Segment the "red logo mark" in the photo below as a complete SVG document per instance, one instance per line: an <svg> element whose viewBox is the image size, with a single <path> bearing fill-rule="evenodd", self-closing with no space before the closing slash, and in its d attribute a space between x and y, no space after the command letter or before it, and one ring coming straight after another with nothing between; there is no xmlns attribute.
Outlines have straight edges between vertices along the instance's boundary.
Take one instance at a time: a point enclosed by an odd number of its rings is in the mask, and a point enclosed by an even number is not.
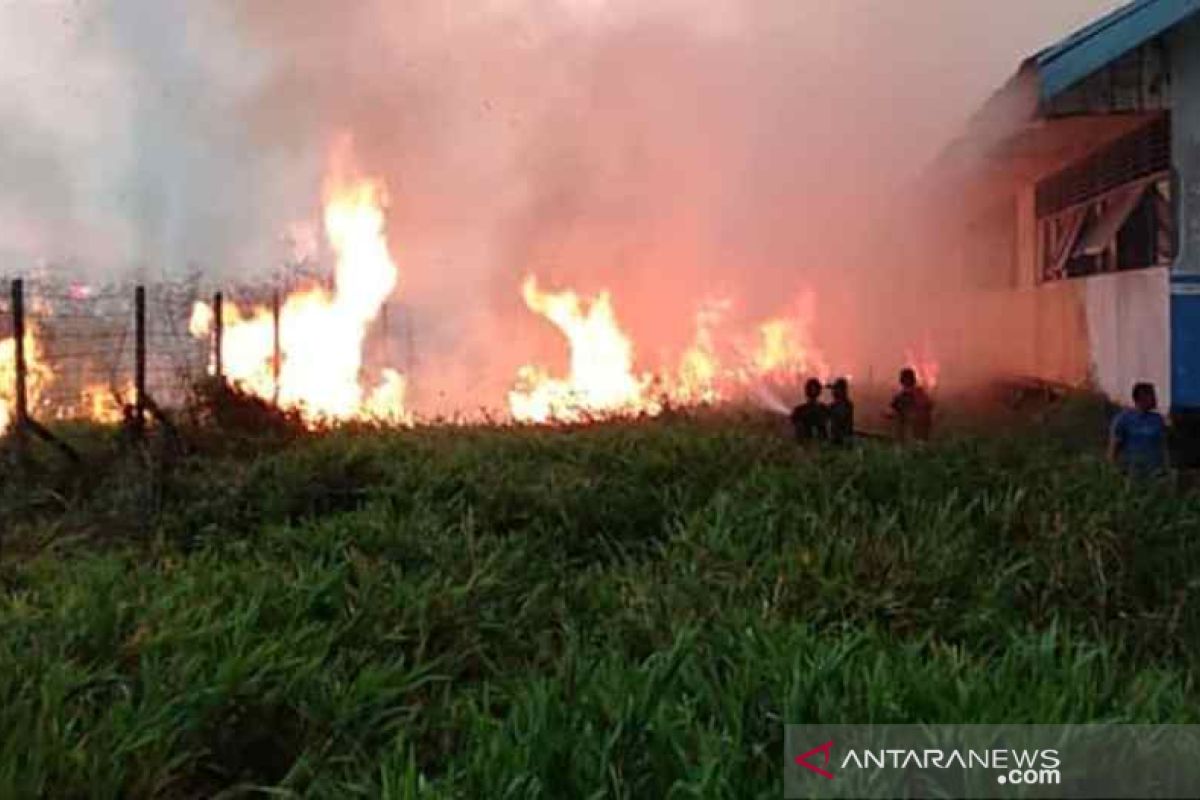
<svg viewBox="0 0 1200 800"><path fill-rule="evenodd" d="M828 766L831 758L831 749L835 742L832 740L820 746L814 748L794 758L796 764L831 780L835 778L831 772L807 762L809 758L818 753L824 753L825 757L824 765Z"/></svg>

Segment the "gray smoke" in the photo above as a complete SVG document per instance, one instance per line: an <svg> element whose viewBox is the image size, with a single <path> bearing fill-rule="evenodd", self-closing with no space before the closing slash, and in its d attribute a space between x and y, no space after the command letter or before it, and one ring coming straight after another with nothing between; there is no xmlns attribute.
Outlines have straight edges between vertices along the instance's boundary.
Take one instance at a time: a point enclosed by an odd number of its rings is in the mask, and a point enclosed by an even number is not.
<svg viewBox="0 0 1200 800"><path fill-rule="evenodd" d="M933 157L977 105L1029 52L1116 4L1113 0L970 0L658 0L480 0L473 3L299 0L88 0L13 2L0 3L0 256L7 271L32 263L62 263L104 274L136 268L173 275L198 264L214 282L273 269L292 255L291 227L316 222L326 149L337 134L351 133L363 169L386 179L392 200L388 229L421 361L432 365L417 391L462 406L495 401L517 364L534 358L562 363L561 341L521 307L518 285L525 272L587 292L611 287L619 313L649 358L675 350L691 337L693 312L705 297L732 296L743 320L778 313L801 288L817 291L827 349L841 362L866 345L849 332L865 293L879 293L883 265L871 233L902 199L898 189Z"/></svg>

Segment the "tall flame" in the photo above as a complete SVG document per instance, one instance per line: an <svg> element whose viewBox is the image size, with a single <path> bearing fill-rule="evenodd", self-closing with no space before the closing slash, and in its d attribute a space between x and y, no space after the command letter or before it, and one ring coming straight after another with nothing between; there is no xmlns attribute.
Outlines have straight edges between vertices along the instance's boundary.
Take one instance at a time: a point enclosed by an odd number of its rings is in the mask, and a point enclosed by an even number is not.
<svg viewBox="0 0 1200 800"><path fill-rule="evenodd" d="M8 430L16 420L16 338L10 337L0 340L0 432ZM28 407L32 410L38 406L42 394L53 378L53 374L42 358L42 348L36 330L28 329L25 336L26 395Z"/></svg>
<svg viewBox="0 0 1200 800"><path fill-rule="evenodd" d="M526 305L556 326L568 340L570 351L569 375L565 378L554 378L543 368L529 364L519 369L517 387L509 393L509 406L513 417L520 421L575 421L594 414L651 410L644 397L650 380L633 372L634 351L632 344L618 325L608 292L602 292L588 304L572 291L549 293L540 290L535 277L529 275L524 282L522 292Z"/></svg>
<svg viewBox="0 0 1200 800"><path fill-rule="evenodd" d="M764 390L763 381L793 383L805 376L829 377L829 369L811 337L813 298L805 295L792 314L760 323L749 348L735 340L722 349L717 330L731 304L728 300L705 303L696 314L694 340L682 353L676 366L657 373L637 372L633 342L618 324L609 293L603 291L588 303L571 291L544 293L531 275L521 288L526 305L555 325L566 338L571 359L567 377L555 377L544 367L529 364L519 368L516 387L509 393L510 414L518 421L576 421L596 415L661 412L668 404L688 406L717 403L739 396L760 397ZM733 351L741 354L733 363L724 362L720 354Z"/></svg>
<svg viewBox="0 0 1200 800"><path fill-rule="evenodd" d="M814 300L812 294L804 294L789 315L765 321L758 328L758 340L751 359L755 377L786 381L802 374L825 378L829 373L829 368L811 338L811 330L814 318Z"/></svg>
<svg viewBox="0 0 1200 800"><path fill-rule="evenodd" d="M731 305L728 300L706 302L695 315L695 334L692 344L686 349L681 357L676 379L670 391L670 396L673 402L689 405L715 403L723 398L722 386L723 372L721 362L717 352L716 329Z"/></svg>
<svg viewBox="0 0 1200 800"><path fill-rule="evenodd" d="M364 346L369 328L398 284L398 272L387 247L384 210L386 203L386 189L379 181L352 177L341 160L335 164L325 188L324 224L326 235L336 256L335 289L312 288L289 295L281 304L279 319L279 376L275 378L274 312L261 305L244 313L238 308L223 309L222 365L225 376L248 391L266 398L276 397L281 406L299 408L308 419L382 417L397 420L405 419L403 376L391 369L383 372L380 385L365 388L361 382ZM191 332L198 337L209 336L214 322L214 309L200 302L193 309Z"/></svg>

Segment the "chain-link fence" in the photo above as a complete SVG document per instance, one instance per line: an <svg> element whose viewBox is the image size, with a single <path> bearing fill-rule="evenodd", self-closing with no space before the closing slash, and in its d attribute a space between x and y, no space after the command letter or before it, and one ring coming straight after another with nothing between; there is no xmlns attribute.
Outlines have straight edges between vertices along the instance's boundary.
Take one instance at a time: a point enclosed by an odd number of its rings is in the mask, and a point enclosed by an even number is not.
<svg viewBox="0 0 1200 800"><path fill-rule="evenodd" d="M110 287L92 292L49 292L36 285L26 288L26 338L45 370L33 413L51 418L110 418L123 404L135 401L139 363L138 307L142 303L141 356L145 392L163 406L180 405L191 382L204 371L207 359L204 342L190 335L187 326L191 309L198 296L188 286Z"/></svg>
<svg viewBox="0 0 1200 800"><path fill-rule="evenodd" d="M0 279L0 431L38 428L37 423L76 419L118 423L134 413L139 428L147 412L184 407L198 381L207 374L226 378L222 357L224 332L244 324L249 313L261 320L264 313L273 319L274 328L266 380L253 381L253 392L278 399L284 355L280 338L281 315L288 314L287 298L300 291L322 290L334 295L333 275L291 267L269 281L225 283L215 293L195 274L186 280L142 283L131 280L100 285L36 274ZM391 346L393 338L402 342L405 367L412 368L412 334L410 315L400 312L392 321L385 303L368 349L389 368L396 349Z"/></svg>
<svg viewBox="0 0 1200 800"><path fill-rule="evenodd" d="M141 414L147 404L168 408L183 406L192 385L211 368L214 336L194 336L188 326L196 302L213 300L202 293L196 281L147 285L124 283L100 286L19 278L4 282L0 303L0 428L30 419L43 421L81 419L113 422L121 420L127 406ZM236 291L239 297L263 296L263 290L243 287Z"/></svg>

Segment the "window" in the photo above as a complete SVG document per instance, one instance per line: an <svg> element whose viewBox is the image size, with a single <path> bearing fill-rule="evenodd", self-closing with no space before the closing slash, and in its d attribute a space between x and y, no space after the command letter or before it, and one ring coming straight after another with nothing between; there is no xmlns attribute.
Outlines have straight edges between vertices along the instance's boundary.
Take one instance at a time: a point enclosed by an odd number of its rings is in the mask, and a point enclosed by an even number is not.
<svg viewBox="0 0 1200 800"><path fill-rule="evenodd" d="M1040 275L1046 281L1171 264L1176 252L1175 220L1169 162L1169 126L1162 118L1083 161L1041 182L1037 190Z"/></svg>
<svg viewBox="0 0 1200 800"><path fill-rule="evenodd" d="M1175 237L1170 177L1164 174L1134 182L1039 220L1041 247L1042 278L1047 281L1115 271L1136 269L1171 264L1175 253Z"/></svg>

